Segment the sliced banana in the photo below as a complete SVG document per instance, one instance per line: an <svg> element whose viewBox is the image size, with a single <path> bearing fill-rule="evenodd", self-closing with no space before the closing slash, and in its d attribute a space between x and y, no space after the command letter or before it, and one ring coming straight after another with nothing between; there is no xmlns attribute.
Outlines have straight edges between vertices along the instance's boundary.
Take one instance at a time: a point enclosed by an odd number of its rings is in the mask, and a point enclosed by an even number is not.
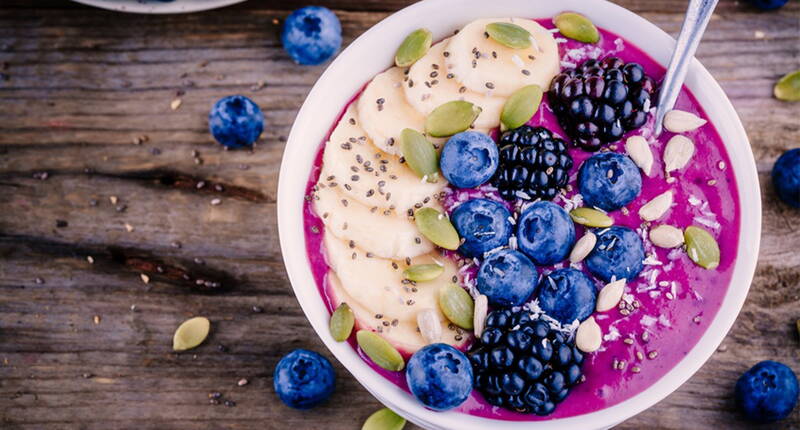
<svg viewBox="0 0 800 430"><path fill-rule="evenodd" d="M549 88L550 82L560 69L558 46L551 33L533 20L522 18L488 18L474 21L467 25L451 38L445 50L446 54L445 60L448 72L453 73L466 89L489 95L509 97L515 90L527 85L536 84L545 89ZM494 22L511 22L524 28L532 34L532 45L524 49L514 49L503 45L488 37L485 32L486 25Z"/></svg>
<svg viewBox="0 0 800 430"><path fill-rule="evenodd" d="M404 68L393 67L388 70L376 76L367 86L359 98L357 104L357 109L361 125L377 147L386 152L392 154L399 155L399 139L401 131L406 128L423 131L425 118L406 101L403 85L406 76Z"/></svg>
<svg viewBox="0 0 800 430"><path fill-rule="evenodd" d="M409 104L422 114L428 116L436 107L453 100L463 100L468 101L482 108L482 111L474 123L475 128L482 129L490 129L499 126L500 116L505 100L501 97L488 96L483 92L476 92L468 90L459 82L458 76L447 69L443 53L450 39L448 38L431 47L427 54L419 60L409 69L408 80L403 83L406 98Z"/></svg>
<svg viewBox="0 0 800 430"><path fill-rule="evenodd" d="M434 245L421 235L414 222L405 215L382 209L373 210L359 202L340 192L344 190L341 186L329 187L319 182L314 202L315 210L331 233L338 238L382 258L401 260L407 257L414 257L434 251Z"/></svg>

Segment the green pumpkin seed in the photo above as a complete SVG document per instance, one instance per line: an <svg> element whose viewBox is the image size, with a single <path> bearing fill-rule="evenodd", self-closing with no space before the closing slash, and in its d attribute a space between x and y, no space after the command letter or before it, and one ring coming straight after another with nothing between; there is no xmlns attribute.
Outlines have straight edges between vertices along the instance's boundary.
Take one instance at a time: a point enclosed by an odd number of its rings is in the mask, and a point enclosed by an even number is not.
<svg viewBox="0 0 800 430"><path fill-rule="evenodd" d="M684 237L686 245L686 249L690 259L700 266L706 269L712 270L718 267L720 260L720 250L717 242L710 233L703 229L695 226L690 226L685 229L684 233Z"/></svg>
<svg viewBox="0 0 800 430"><path fill-rule="evenodd" d="M204 317L196 317L185 321L178 327L173 336L173 349L176 351L183 351L197 347L205 340L210 330L210 321Z"/></svg>
<svg viewBox="0 0 800 430"><path fill-rule="evenodd" d="M406 279L416 282L424 282L433 280L439 277L444 271L444 267L437 264L416 264L418 265L413 265L404 270L403 274Z"/></svg>
<svg viewBox="0 0 800 430"><path fill-rule="evenodd" d="M785 101L800 101L800 70L797 70L782 77L777 83L774 88L774 94L776 98Z"/></svg>
<svg viewBox="0 0 800 430"><path fill-rule="evenodd" d="M482 109L467 101L454 100L443 104L434 109L426 119L425 128L427 134L434 137L448 137L460 132L468 129L482 111Z"/></svg>
<svg viewBox="0 0 800 430"><path fill-rule="evenodd" d="M402 417L398 415L388 408L383 408L370 415L363 425L361 430L402 430L406 424L406 420Z"/></svg>
<svg viewBox="0 0 800 430"><path fill-rule="evenodd" d="M397 350L387 341L379 335L369 330L362 329L357 332L357 341L359 346L364 352L375 364L384 369L391 371L399 371L403 369L405 365L403 358Z"/></svg>
<svg viewBox="0 0 800 430"><path fill-rule="evenodd" d="M438 179L438 155L432 144L428 141L424 135L412 129L406 128L401 133L400 149L407 164L420 178L425 178L429 182L436 182Z"/></svg>
<svg viewBox="0 0 800 430"><path fill-rule="evenodd" d="M581 207L572 210L570 213L570 217L577 223L589 227L596 227L601 228L613 226L613 220L606 214L596 209L585 207Z"/></svg>
<svg viewBox="0 0 800 430"><path fill-rule="evenodd" d="M417 210L414 215L416 225L422 235L439 247L450 250L456 250L460 244L460 239L457 232L448 218L437 210L429 207L424 207Z"/></svg>
<svg viewBox="0 0 800 430"><path fill-rule="evenodd" d="M474 328L474 301L467 291L455 284L449 284L441 288L438 301L440 309L447 319L459 327L470 330Z"/></svg>
<svg viewBox="0 0 800 430"><path fill-rule="evenodd" d="M330 319L329 324L331 335L336 341L341 342L348 339L354 326L355 318L352 310L347 303L342 302L333 313Z"/></svg>
<svg viewBox="0 0 800 430"><path fill-rule="evenodd" d="M395 64L399 67L409 67L426 54L430 48L432 41L432 35L429 30L422 28L414 31L407 36L401 44L396 52L395 59Z"/></svg>
<svg viewBox="0 0 800 430"><path fill-rule="evenodd" d="M518 25L512 23L502 22L495 22L487 25L485 29L489 36L497 42L505 46L515 49L524 49L531 46L531 35L529 31Z"/></svg>
<svg viewBox="0 0 800 430"><path fill-rule="evenodd" d="M554 22L560 33L566 37L582 42L589 43L595 43L599 41L600 36L598 30L588 18L580 14L571 12L567 12L558 15L554 18Z"/></svg>
<svg viewBox="0 0 800 430"><path fill-rule="evenodd" d="M501 123L504 130L510 129L514 129L523 125L531 119L538 109L542 99L543 93L542 89L537 85L528 85L517 90L507 99L500 117Z"/></svg>

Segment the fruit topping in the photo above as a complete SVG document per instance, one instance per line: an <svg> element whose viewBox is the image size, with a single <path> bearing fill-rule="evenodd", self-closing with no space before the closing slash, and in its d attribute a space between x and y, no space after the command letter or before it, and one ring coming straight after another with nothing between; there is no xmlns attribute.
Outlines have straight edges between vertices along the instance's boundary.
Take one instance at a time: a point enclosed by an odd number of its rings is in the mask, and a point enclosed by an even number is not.
<svg viewBox="0 0 800 430"><path fill-rule="evenodd" d="M595 43L599 41L600 37L599 31L589 19L583 15L572 12L565 12L556 16L553 21L560 33L566 37L582 42L589 43Z"/></svg>
<svg viewBox="0 0 800 430"><path fill-rule="evenodd" d="M400 371L405 367L405 363L399 352L386 340L378 334L369 330L363 329L356 332L357 341L358 345L367 356L378 366L386 370L393 371Z"/></svg>
<svg viewBox="0 0 800 430"><path fill-rule="evenodd" d="M603 152L592 156L583 162L580 168L578 178L578 187L586 204L607 211L617 210L633 201L640 194L642 186L642 179L639 170L630 158L622 154L611 152Z"/></svg>
<svg viewBox="0 0 800 430"><path fill-rule="evenodd" d="M211 133L219 143L229 148L239 148L252 145L259 137L263 130L264 116L260 108L249 98L239 95L233 95L221 99L216 102L209 113L209 128Z"/></svg>
<svg viewBox="0 0 800 430"><path fill-rule="evenodd" d="M695 146L692 140L682 135L675 135L668 141L664 151L663 160L665 164L665 169L667 173L681 169L687 165L691 159L695 151Z"/></svg>
<svg viewBox="0 0 800 430"><path fill-rule="evenodd" d="M547 415L553 412L557 404L566 398L571 388L582 381L582 371L583 355L568 336L551 328L548 323L540 319L532 320L529 312L524 310L516 312L506 309L493 311L487 318L485 331L470 353L475 375L475 386L490 404L523 413L534 413L538 415Z"/></svg>
<svg viewBox="0 0 800 430"><path fill-rule="evenodd" d="M674 199L672 190L668 190L663 193L655 197L641 207L638 212L639 216L645 221L654 221L662 217L670 208Z"/></svg>
<svg viewBox="0 0 800 430"><path fill-rule="evenodd" d="M543 94L542 88L535 84L523 87L513 93L504 104L500 119L503 131L520 127L529 121L539 108Z"/></svg>
<svg viewBox="0 0 800 430"><path fill-rule="evenodd" d="M598 350L602 344L602 333L601 329L593 317L590 317L580 324L576 332L576 345L580 351L589 353Z"/></svg>
<svg viewBox="0 0 800 430"><path fill-rule="evenodd" d="M548 94L551 105L563 128L577 145L588 151L595 151L601 148L604 144L618 141L624 134L645 125L655 93L655 82L647 75L638 63L626 63L615 57L608 57L602 60L589 59L576 68L563 71L553 79Z"/></svg>
<svg viewBox="0 0 800 430"><path fill-rule="evenodd" d="M735 389L736 402L746 417L750 420L765 423L778 421L788 417L797 404L798 400L798 380L792 369L781 363L767 360L757 364L741 375L736 384Z"/></svg>
<svg viewBox="0 0 800 430"><path fill-rule="evenodd" d="M579 207L570 211L570 216L574 222L587 227L610 227L614 223L612 218L603 212L599 210L586 207Z"/></svg>
<svg viewBox="0 0 800 430"><path fill-rule="evenodd" d="M444 267L438 264L416 264L410 266L403 271L404 278L414 282L426 282L431 281L439 277L444 271Z"/></svg>
<svg viewBox="0 0 800 430"><path fill-rule="evenodd" d="M274 372L274 388L279 397L287 406L303 410L312 408L328 399L335 389L335 375L333 367L327 359L318 353L303 349L296 349L283 357L278 363Z"/></svg>
<svg viewBox="0 0 800 430"><path fill-rule="evenodd" d="M502 197L507 200L519 199L532 200L540 198L549 200L554 198L567 184L569 179L569 172L573 165L573 159L568 155L566 143L546 128L525 125L503 133L499 143L500 151L500 163L492 182L498 189Z"/></svg>
<svg viewBox="0 0 800 430"><path fill-rule="evenodd" d="M469 330L473 329L474 315L474 301L467 291L458 285L454 284L449 284L439 289L439 297L438 301L440 309L447 319L457 326Z"/></svg>
<svg viewBox="0 0 800 430"><path fill-rule="evenodd" d="M546 314L563 324L570 324L577 320L582 321L589 317L594 311L596 306L596 288L593 282L587 275L580 271L572 268L562 268L554 271L543 277L539 284L537 293L540 307Z"/></svg>
<svg viewBox="0 0 800 430"><path fill-rule="evenodd" d="M597 232L597 243L585 261L588 270L596 277L606 282L623 278L629 281L635 278L643 268L643 262L645 257L644 246L640 237L635 231L626 227L614 226Z"/></svg>
<svg viewBox="0 0 800 430"><path fill-rule="evenodd" d="M429 207L424 207L417 210L414 214L415 222L421 234L438 246L450 250L456 250L460 244L460 240L457 232L447 217L437 210Z"/></svg>
<svg viewBox="0 0 800 430"><path fill-rule="evenodd" d="M467 356L462 352L447 344L438 343L426 346L419 350L410 358L406 372L406 380L410 390L417 399L428 408L438 411L448 410L461 405L469 396L474 385L473 369Z"/></svg>
<svg viewBox="0 0 800 430"><path fill-rule="evenodd" d="M720 260L720 249L718 244L712 235L702 228L695 226L690 226L685 229L684 234L684 240L686 244L686 250L690 259L700 266L706 269L712 270L718 267Z"/></svg>
<svg viewBox="0 0 800 430"><path fill-rule="evenodd" d="M460 188L473 188L485 183L494 175L499 163L499 155L497 146L489 136L483 133L472 131L465 131L450 137L444 146L439 163L443 174L448 181L453 185Z"/></svg>
<svg viewBox="0 0 800 430"><path fill-rule="evenodd" d="M512 23L500 22L495 22L487 25L485 28L487 35L497 42L505 46L515 49L524 49L531 46L531 35L529 31L524 28Z"/></svg>
<svg viewBox="0 0 800 430"><path fill-rule="evenodd" d="M574 242L576 233L574 224L568 213L561 207L553 203L545 201L538 201L526 207L521 213L517 222L518 228L518 248L536 264L541 265L548 265L557 263L563 260L568 256Z"/></svg>
<svg viewBox="0 0 800 430"><path fill-rule="evenodd" d="M786 204L796 208L800 208L800 148L795 148L784 153L776 162L772 171L772 178L773 184L778 195Z"/></svg>
<svg viewBox="0 0 800 430"><path fill-rule="evenodd" d="M646 139L641 136L631 136L626 141L625 146L625 150L628 155L646 176L650 176L652 172L652 168L654 161L653 153Z"/></svg>
<svg viewBox="0 0 800 430"><path fill-rule="evenodd" d="M399 67L408 67L412 65L426 54L431 47L432 39L432 33L426 29L417 29L407 36L398 48L395 57L395 64Z"/></svg>
<svg viewBox="0 0 800 430"><path fill-rule="evenodd" d="M286 19L281 34L281 39L284 49L296 63L303 65L317 65L326 61L340 49L342 42L342 32L341 25L335 13L325 7L315 6L309 6L293 11Z"/></svg>
<svg viewBox="0 0 800 430"><path fill-rule="evenodd" d="M434 109L425 120L425 130L427 134L433 137L448 137L468 129L483 110L469 101L455 100L443 104Z"/></svg>
<svg viewBox="0 0 800 430"><path fill-rule="evenodd" d="M401 133L400 148L406 163L411 170L418 176L429 182L436 182L438 179L438 154L433 146L424 135L412 129L406 128Z"/></svg>
<svg viewBox="0 0 800 430"><path fill-rule="evenodd" d="M664 120L664 128L669 131L675 133L681 133L695 130L700 127L706 124L707 120L699 117L693 113L675 109L674 109L666 113Z"/></svg>
<svg viewBox="0 0 800 430"><path fill-rule="evenodd" d="M463 238L463 242L458 249L459 253L468 257L482 257L484 253L496 248L507 245L513 228L510 220L512 214L500 203L485 199L472 199L458 206L451 214L451 219L459 235Z"/></svg>
<svg viewBox="0 0 800 430"><path fill-rule="evenodd" d="M479 268L477 279L477 288L483 294L487 296L489 304L500 307L521 305L533 292L538 281L539 275L536 267L531 260L519 251L508 249L504 249L488 255Z"/></svg>
<svg viewBox="0 0 800 430"><path fill-rule="evenodd" d="M330 332L335 341L341 342L348 339L354 326L355 318L353 311L348 304L343 302L336 309L331 316L329 323Z"/></svg>

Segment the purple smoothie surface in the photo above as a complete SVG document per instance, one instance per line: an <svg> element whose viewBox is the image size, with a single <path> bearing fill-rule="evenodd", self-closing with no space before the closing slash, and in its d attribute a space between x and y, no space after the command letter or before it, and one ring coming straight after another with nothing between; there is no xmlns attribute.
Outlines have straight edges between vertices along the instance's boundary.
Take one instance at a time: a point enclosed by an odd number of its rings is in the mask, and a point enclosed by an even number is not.
<svg viewBox="0 0 800 430"><path fill-rule="evenodd" d="M673 133L665 131L656 141L651 138L653 115L643 127L626 135L610 149L624 154L624 140L631 135L642 135L650 141L655 161L651 178L643 174L642 194L627 206L627 215L620 211L609 213L615 224L630 227L644 235L637 209L668 189L673 189L675 205L656 224L668 224L681 228L696 225L710 232L719 243L722 256L716 270L706 270L694 264L681 248L670 250L653 247L648 238L644 241L648 257L643 272L628 284L623 299L633 311L626 316L617 308L594 315L604 334L601 350L587 354L583 369L586 380L573 388L567 398L557 406L554 413L545 417L517 413L488 404L477 390L456 411L476 416L517 421L533 421L576 416L597 411L629 399L651 386L678 364L699 341L720 308L732 278L739 237L740 207L736 183L724 145L713 124L709 123L694 131L683 133L696 143L696 151L688 166L671 174L676 178L673 183L667 183L662 156L664 147ZM566 39L555 33L560 49L562 68L580 64L583 60L614 55L626 62L636 62L658 83L664 77L664 68L630 42L605 29L600 29L601 39L597 44L589 45ZM335 300L325 282L327 270L322 242L323 222L314 212L312 203L308 200L304 206L305 239L309 262L320 293L332 312ZM442 205L449 211L468 198L483 197L503 201L489 186L475 190L461 190L449 188ZM575 202L577 170L591 154L577 148L570 148L574 163L570 179L573 190L553 201L568 210ZM545 99L529 125L546 127L569 141ZM674 107L708 119L704 111L692 94L684 87ZM351 344L373 369L408 392L404 372L390 372L377 367L359 351L351 338ZM310 196L319 176L325 142L321 142L305 193ZM462 267L462 284L474 283L477 266ZM540 268L542 274L566 266L568 262ZM550 18L535 20L546 28L554 28ZM577 224L577 238L583 234L583 228ZM579 262L577 268L585 270Z"/></svg>

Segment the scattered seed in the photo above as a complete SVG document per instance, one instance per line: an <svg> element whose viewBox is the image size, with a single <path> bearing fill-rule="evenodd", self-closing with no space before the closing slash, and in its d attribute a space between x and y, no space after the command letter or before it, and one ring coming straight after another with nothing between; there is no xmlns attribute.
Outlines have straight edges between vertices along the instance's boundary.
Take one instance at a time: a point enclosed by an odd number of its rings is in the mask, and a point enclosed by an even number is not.
<svg viewBox="0 0 800 430"><path fill-rule="evenodd" d="M245 378L241 378L237 383L237 385L241 387L246 385L250 382Z"/></svg>

